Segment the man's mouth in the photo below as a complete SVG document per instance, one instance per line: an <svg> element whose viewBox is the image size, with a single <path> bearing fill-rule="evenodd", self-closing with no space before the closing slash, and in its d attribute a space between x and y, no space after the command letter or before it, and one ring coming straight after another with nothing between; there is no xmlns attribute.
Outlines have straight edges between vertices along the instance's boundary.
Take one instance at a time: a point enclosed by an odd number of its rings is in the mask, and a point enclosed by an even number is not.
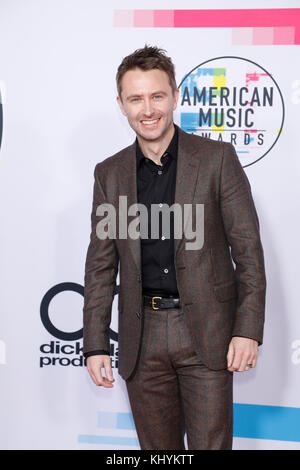
<svg viewBox="0 0 300 470"><path fill-rule="evenodd" d="M143 120L141 121L143 125L149 126L154 125L158 122L160 118L152 120Z"/></svg>

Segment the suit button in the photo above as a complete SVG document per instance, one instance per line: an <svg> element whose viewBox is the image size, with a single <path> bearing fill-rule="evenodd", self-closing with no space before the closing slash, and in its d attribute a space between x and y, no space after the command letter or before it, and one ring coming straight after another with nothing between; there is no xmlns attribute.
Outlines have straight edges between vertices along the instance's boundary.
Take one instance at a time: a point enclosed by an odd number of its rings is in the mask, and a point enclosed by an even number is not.
<svg viewBox="0 0 300 470"><path fill-rule="evenodd" d="M140 312L136 312L136 315L139 319L140 317Z"/></svg>
<svg viewBox="0 0 300 470"><path fill-rule="evenodd" d="M140 282L141 282L141 277L139 274L137 277L137 281Z"/></svg>

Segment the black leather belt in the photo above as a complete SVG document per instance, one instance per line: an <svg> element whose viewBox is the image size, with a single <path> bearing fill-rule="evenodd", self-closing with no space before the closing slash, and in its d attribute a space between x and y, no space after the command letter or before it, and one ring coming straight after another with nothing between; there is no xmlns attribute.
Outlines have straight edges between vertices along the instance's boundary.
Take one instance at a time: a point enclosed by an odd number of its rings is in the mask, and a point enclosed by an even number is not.
<svg viewBox="0 0 300 470"><path fill-rule="evenodd" d="M165 309L170 308L180 308L181 306L179 297L173 297L149 296L145 295L143 296L144 300L144 305L152 307L153 310Z"/></svg>

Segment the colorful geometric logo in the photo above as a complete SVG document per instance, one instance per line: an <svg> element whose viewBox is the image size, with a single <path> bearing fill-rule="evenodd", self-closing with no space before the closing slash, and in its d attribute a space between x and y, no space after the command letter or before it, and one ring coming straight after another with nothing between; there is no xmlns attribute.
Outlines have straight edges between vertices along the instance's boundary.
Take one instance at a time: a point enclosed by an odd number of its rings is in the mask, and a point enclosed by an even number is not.
<svg viewBox="0 0 300 470"><path fill-rule="evenodd" d="M180 113L179 120L181 128L187 132L216 140L229 142L233 144L244 168L258 161L268 154L276 143L282 131L284 120L284 101L278 85L272 75L261 66L251 60L234 56L224 56L208 60L195 67L184 77L179 86L180 96L176 114Z"/></svg>

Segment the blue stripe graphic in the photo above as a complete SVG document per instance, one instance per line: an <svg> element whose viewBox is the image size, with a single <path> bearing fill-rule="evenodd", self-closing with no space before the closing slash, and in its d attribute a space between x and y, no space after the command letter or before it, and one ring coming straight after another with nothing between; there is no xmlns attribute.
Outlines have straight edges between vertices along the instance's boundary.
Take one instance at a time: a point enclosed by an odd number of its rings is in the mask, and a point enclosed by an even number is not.
<svg viewBox="0 0 300 470"><path fill-rule="evenodd" d="M234 437L245 438L276 440L294 442L300 442L300 408L244 404L236 403L234 406L234 420L233 433ZM105 428L135 430L132 413L98 412L98 427ZM78 435L78 443L122 445L139 447L139 442L137 437L116 436L104 435L106 436L92 435Z"/></svg>
<svg viewBox="0 0 300 470"><path fill-rule="evenodd" d="M117 428L120 429L124 429L135 430L135 426L133 418L132 413L118 413L117 416Z"/></svg>
<svg viewBox="0 0 300 470"><path fill-rule="evenodd" d="M132 437L109 436L89 435L79 435L78 438L78 442L82 444L101 444L118 445L131 446L135 446L139 447L139 443L138 438Z"/></svg>
<svg viewBox="0 0 300 470"><path fill-rule="evenodd" d="M132 415L132 413L112 412L102 412L102 411L98 413L98 420L97 427L106 428L113 428L122 429L135 430L135 427Z"/></svg>
<svg viewBox="0 0 300 470"><path fill-rule="evenodd" d="M97 427L114 429L115 428L117 427L117 417L118 413L112 412L99 412L98 414Z"/></svg>
<svg viewBox="0 0 300 470"><path fill-rule="evenodd" d="M247 404L234 404L234 437L287 441L300 442L300 408L273 406L255 405Z"/></svg>

